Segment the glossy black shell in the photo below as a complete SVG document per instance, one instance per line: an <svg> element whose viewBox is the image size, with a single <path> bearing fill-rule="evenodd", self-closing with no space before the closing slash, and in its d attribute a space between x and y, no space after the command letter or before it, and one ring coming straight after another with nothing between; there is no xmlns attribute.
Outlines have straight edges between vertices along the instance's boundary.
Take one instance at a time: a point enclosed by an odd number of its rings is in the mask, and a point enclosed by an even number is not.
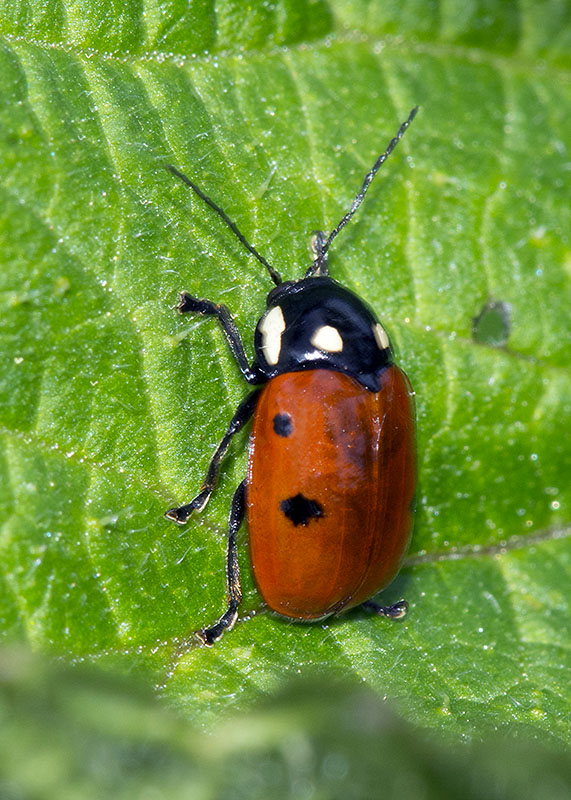
<svg viewBox="0 0 571 800"><path fill-rule="evenodd" d="M350 375L367 389L374 392L380 391L380 375L384 368L392 363L392 354L389 341L373 312L358 296L329 277L320 276L281 284L268 294L266 311L260 319L256 328L254 341L256 357L255 367L263 379L269 379L283 373L312 369L331 369ZM265 331L267 317L278 306L283 314L283 330L274 332L273 336L277 339L277 356L269 357ZM325 327L336 329L342 343L339 353L323 350L311 342L317 331Z"/></svg>

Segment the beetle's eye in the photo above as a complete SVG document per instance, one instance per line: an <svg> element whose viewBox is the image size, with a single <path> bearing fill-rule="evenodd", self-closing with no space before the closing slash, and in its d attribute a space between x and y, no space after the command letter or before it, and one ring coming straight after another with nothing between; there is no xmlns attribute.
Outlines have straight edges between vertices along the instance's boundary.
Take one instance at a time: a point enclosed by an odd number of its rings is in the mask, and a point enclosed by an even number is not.
<svg viewBox="0 0 571 800"><path fill-rule="evenodd" d="M295 284L295 281L285 281L277 286L269 292L266 299L266 303L268 307L274 304L275 300L281 295L285 292L289 290L289 288Z"/></svg>

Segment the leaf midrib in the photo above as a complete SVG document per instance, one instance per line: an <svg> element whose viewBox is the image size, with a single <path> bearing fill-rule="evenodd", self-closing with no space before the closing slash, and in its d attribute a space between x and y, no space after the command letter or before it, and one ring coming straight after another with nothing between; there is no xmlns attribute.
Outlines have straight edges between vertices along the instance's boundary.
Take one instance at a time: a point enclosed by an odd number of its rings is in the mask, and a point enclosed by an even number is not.
<svg viewBox="0 0 571 800"><path fill-rule="evenodd" d="M135 53L127 52L123 54L89 47L81 47L61 41L55 42L40 38L8 33L0 34L5 41L11 44L26 44L79 56L89 59L96 56L110 62L130 64L150 62L160 64L165 63L180 67L190 64L211 64L226 59L239 59L242 63L249 58L283 56L284 52L305 52L327 48L333 45L362 45L368 48L386 49L396 53L424 54L440 58L453 57L471 64L480 64L500 70L510 69L543 76L548 72L563 79L571 80L571 67L566 68L557 63L549 61L548 55L542 54L540 59L518 53L499 54L489 50L442 42L436 44L426 41L419 41L413 38L406 39L388 34L384 36L371 36L363 30L355 29L340 34L332 33L319 39L287 45L248 49L224 49L216 52L185 55L157 50L146 50Z"/></svg>

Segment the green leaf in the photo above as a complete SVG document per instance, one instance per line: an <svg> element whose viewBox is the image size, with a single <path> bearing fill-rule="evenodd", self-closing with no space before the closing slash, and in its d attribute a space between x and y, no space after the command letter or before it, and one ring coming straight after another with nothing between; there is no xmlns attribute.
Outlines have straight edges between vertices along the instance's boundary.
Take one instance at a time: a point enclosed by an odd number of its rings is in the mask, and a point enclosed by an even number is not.
<svg viewBox="0 0 571 800"><path fill-rule="evenodd" d="M34 797L43 800L74 798L127 798L153 796L207 800L211 798L290 798L317 797L358 799L377 796L379 784L387 800L453 797L480 800L565 800L569 797L571 762L567 751L552 752L539 742L531 745L494 735L484 743L459 743L454 747L439 737L429 737L395 716L390 707L368 689L338 680L334 687L302 680L229 722L219 721L206 738L201 730L163 708L139 686L89 671L59 669L33 659L26 651L2 649L0 655L0 788L3 798Z"/></svg>
<svg viewBox="0 0 571 800"><path fill-rule="evenodd" d="M472 3L284 2L108 3L5 2L0 13L1 131L0 413L1 457L0 626L4 639L26 639L38 649L143 675L202 725L281 687L288 675L355 675L378 695L392 697L402 714L423 727L481 737L491 728L568 742L571 738L569 572L569 310L570 216L565 178L569 148L571 7L565 2L523 4L485 0ZM348 207L366 172L415 103L422 107L414 124L377 178L355 220L337 239L331 253L331 274L367 299L388 329L416 391L420 477L418 514L408 562L383 600L409 599L410 615L397 624L355 613L319 624L301 626L261 613L243 621L212 650L184 644L192 631L214 621L224 608L224 533L231 494L245 473L245 434L234 443L209 509L181 530L162 518L165 508L192 498L231 415L247 389L213 320L179 318L174 310L180 289L229 305L252 357L252 332L272 283L216 216L163 168L174 163L200 184L287 279L300 277L308 263L311 231L331 229ZM262 607L249 568L246 531L239 542L246 615ZM484 321L491 308L503 309L499 340L490 340Z"/></svg>

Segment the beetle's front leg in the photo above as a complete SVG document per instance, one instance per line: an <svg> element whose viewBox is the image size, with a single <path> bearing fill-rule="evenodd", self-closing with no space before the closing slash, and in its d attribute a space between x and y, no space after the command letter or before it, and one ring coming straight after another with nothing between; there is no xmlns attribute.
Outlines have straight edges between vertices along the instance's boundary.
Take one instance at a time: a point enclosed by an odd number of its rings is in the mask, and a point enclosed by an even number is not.
<svg viewBox="0 0 571 800"><path fill-rule="evenodd" d="M313 274L315 276L329 276L327 253L324 249L327 237L323 231L314 231L312 235L311 243L311 248L314 258L314 264L320 263Z"/></svg>
<svg viewBox="0 0 571 800"><path fill-rule="evenodd" d="M261 383L263 379L254 368L249 365L238 329L227 307L208 300L194 298L186 292L182 292L177 309L180 313L196 313L206 316L216 316L225 335L232 353L234 356L245 379L251 384Z"/></svg>
<svg viewBox="0 0 571 800"><path fill-rule="evenodd" d="M165 513L165 517L181 525L185 524L194 511L202 511L206 505L215 487L220 470L222 461L227 451L232 438L248 422L254 411L261 390L257 389L250 393L239 405L230 423L209 464L204 482L200 491L192 501L188 504L170 509Z"/></svg>

